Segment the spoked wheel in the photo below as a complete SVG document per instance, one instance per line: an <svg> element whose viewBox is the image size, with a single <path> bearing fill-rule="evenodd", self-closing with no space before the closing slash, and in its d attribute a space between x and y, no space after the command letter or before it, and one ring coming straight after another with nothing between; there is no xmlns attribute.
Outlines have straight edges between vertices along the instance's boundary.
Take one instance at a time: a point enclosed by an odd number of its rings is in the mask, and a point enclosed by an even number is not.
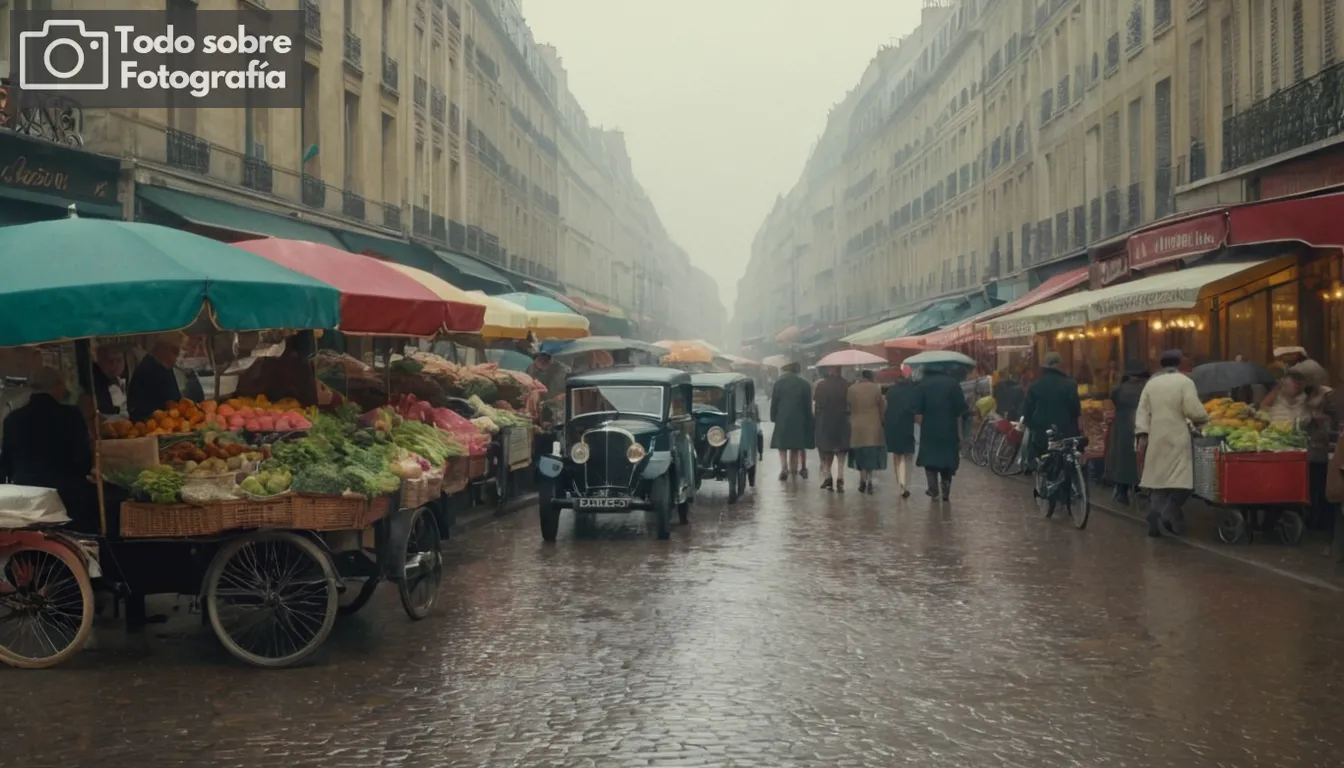
<svg viewBox="0 0 1344 768"><path fill-rule="evenodd" d="M338 600L338 615L342 617L352 616L360 611L371 599L375 593L380 581L378 578L369 578L361 580L356 584L354 579L346 579L347 589L340 594Z"/></svg>
<svg viewBox="0 0 1344 768"><path fill-rule="evenodd" d="M666 540L671 538L671 515L673 502L670 476L666 473L652 481L651 498L653 509L646 514L646 521L653 530L659 540Z"/></svg>
<svg viewBox="0 0 1344 768"><path fill-rule="evenodd" d="M435 604L442 579L443 563L440 550L441 536L438 526L429 510L420 508L415 511L405 546L405 562L401 579L398 585L401 602L405 611L412 619L419 620L426 618Z"/></svg>
<svg viewBox="0 0 1344 768"><path fill-rule="evenodd" d="M1055 502L1048 497L1055 492L1051 489L1045 472L1039 471L1034 475L1033 490L1033 497L1038 511L1046 518L1051 518L1055 510Z"/></svg>
<svg viewBox="0 0 1344 768"><path fill-rule="evenodd" d="M1021 445L1012 445L1004 434L996 432L989 453L989 467L996 475L1007 476L1018 474L1021 470L1020 462L1018 461Z"/></svg>
<svg viewBox="0 0 1344 768"><path fill-rule="evenodd" d="M1072 486L1067 496L1068 512L1076 529L1081 530L1086 527L1090 514L1090 490L1081 464L1076 464L1071 467L1067 480Z"/></svg>
<svg viewBox="0 0 1344 768"><path fill-rule="evenodd" d="M1238 543L1246 537L1247 531L1246 518L1240 510L1234 509L1225 509L1219 516L1217 527L1218 538L1224 543L1229 544Z"/></svg>
<svg viewBox="0 0 1344 768"><path fill-rule="evenodd" d="M85 562L62 542L43 539L0 557L0 644L0 662L19 668L38 669L52 667L65 661L81 649L91 634L94 609L93 590Z"/></svg>
<svg viewBox="0 0 1344 768"><path fill-rule="evenodd" d="M990 456L989 450L993 435L998 433L993 422L989 420L984 420L981 425L970 447L969 457L972 463L983 468L988 465Z"/></svg>
<svg viewBox="0 0 1344 768"><path fill-rule="evenodd" d="M1286 545L1295 546L1300 543L1305 531L1305 525L1302 515L1296 510L1281 510L1275 526L1276 532L1281 542Z"/></svg>
<svg viewBox="0 0 1344 768"><path fill-rule="evenodd" d="M337 576L329 555L308 539L290 532L264 531L233 539L224 545L212 561L205 577L206 599L213 630L228 652L243 661L263 668L281 668L298 664L313 654L331 633L338 610Z"/></svg>
<svg viewBox="0 0 1344 768"><path fill-rule="evenodd" d="M727 472L728 496L728 504L734 504L738 501L743 483L743 478L741 470L737 465L732 465Z"/></svg>

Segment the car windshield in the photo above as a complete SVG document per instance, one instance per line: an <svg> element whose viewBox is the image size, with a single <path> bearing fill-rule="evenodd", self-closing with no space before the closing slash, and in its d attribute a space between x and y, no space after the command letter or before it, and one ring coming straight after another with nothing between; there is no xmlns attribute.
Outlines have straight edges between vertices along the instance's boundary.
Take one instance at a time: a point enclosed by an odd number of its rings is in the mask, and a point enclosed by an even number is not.
<svg viewBox="0 0 1344 768"><path fill-rule="evenodd" d="M663 418L663 388L656 386L612 385L602 386L576 387L570 391L572 417L598 413L636 414Z"/></svg>
<svg viewBox="0 0 1344 768"><path fill-rule="evenodd" d="M725 391L717 387L698 387L693 389L693 406L698 410L708 407L720 411L725 411L726 398Z"/></svg>

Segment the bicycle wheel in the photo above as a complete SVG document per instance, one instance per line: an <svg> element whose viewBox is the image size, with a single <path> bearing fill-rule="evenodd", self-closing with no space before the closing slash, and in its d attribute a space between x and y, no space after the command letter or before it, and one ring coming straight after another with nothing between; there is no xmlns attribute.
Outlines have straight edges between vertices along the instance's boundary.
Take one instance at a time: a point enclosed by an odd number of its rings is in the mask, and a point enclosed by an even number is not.
<svg viewBox="0 0 1344 768"><path fill-rule="evenodd" d="M1068 495L1068 511L1076 529L1081 530L1086 527L1090 513L1090 488L1081 462L1075 462L1070 469L1070 475L1069 482L1073 485Z"/></svg>
<svg viewBox="0 0 1344 768"><path fill-rule="evenodd" d="M86 643L91 633L94 610L94 596L87 568L83 560L64 543L50 539L43 539L9 553L3 563L4 572L0 576L0 662L19 668L42 669L60 664L78 652Z"/></svg>
<svg viewBox="0 0 1344 768"><path fill-rule="evenodd" d="M998 476L1011 476L1021 472L1019 459L1021 446L1012 444L1003 433L996 433L990 454L989 468Z"/></svg>
<svg viewBox="0 0 1344 768"><path fill-rule="evenodd" d="M972 463L980 467L987 467L989 460L989 448L993 437L997 432L992 421L984 420L979 428L971 445L969 458Z"/></svg>
<svg viewBox="0 0 1344 768"><path fill-rule="evenodd" d="M1053 487L1053 483L1047 466L1043 461L1033 476L1033 497L1038 511L1047 519L1053 516L1055 509L1056 503L1052 496L1057 496L1058 489Z"/></svg>

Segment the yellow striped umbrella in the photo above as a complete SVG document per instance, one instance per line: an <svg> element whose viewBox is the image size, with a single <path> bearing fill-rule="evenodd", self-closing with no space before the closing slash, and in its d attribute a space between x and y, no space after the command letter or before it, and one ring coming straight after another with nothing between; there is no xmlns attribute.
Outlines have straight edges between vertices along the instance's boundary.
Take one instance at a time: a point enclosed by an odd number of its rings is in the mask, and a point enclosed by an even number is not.
<svg viewBox="0 0 1344 768"><path fill-rule="evenodd" d="M463 313L473 319L470 323L459 323L457 327L444 328L449 333L480 333L482 323L489 318L489 306L478 297L459 288L431 273L412 267L384 260L382 263L410 277L445 301L471 306L485 308L484 313L477 312Z"/></svg>
<svg viewBox="0 0 1344 768"><path fill-rule="evenodd" d="M473 291L468 294L486 306L484 325L480 332L487 340L502 339L527 339L530 329L530 319L528 311L517 304L495 297L485 295L483 292Z"/></svg>

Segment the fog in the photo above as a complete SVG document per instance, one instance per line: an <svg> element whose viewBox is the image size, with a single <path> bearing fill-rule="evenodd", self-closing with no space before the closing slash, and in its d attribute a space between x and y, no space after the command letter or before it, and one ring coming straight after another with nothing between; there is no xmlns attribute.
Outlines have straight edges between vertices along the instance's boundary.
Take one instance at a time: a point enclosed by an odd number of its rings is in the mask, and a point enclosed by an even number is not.
<svg viewBox="0 0 1344 768"><path fill-rule="evenodd" d="M784 0L525 0L522 8L537 41L556 45L569 74L570 88L594 124L623 129L636 175L656 206L665 227L695 263L717 280L725 307L732 312L736 284L749 259L752 236L776 200L795 182L831 108L858 79L878 48L913 30L919 21L920 0L835 0L812 3Z"/></svg>

